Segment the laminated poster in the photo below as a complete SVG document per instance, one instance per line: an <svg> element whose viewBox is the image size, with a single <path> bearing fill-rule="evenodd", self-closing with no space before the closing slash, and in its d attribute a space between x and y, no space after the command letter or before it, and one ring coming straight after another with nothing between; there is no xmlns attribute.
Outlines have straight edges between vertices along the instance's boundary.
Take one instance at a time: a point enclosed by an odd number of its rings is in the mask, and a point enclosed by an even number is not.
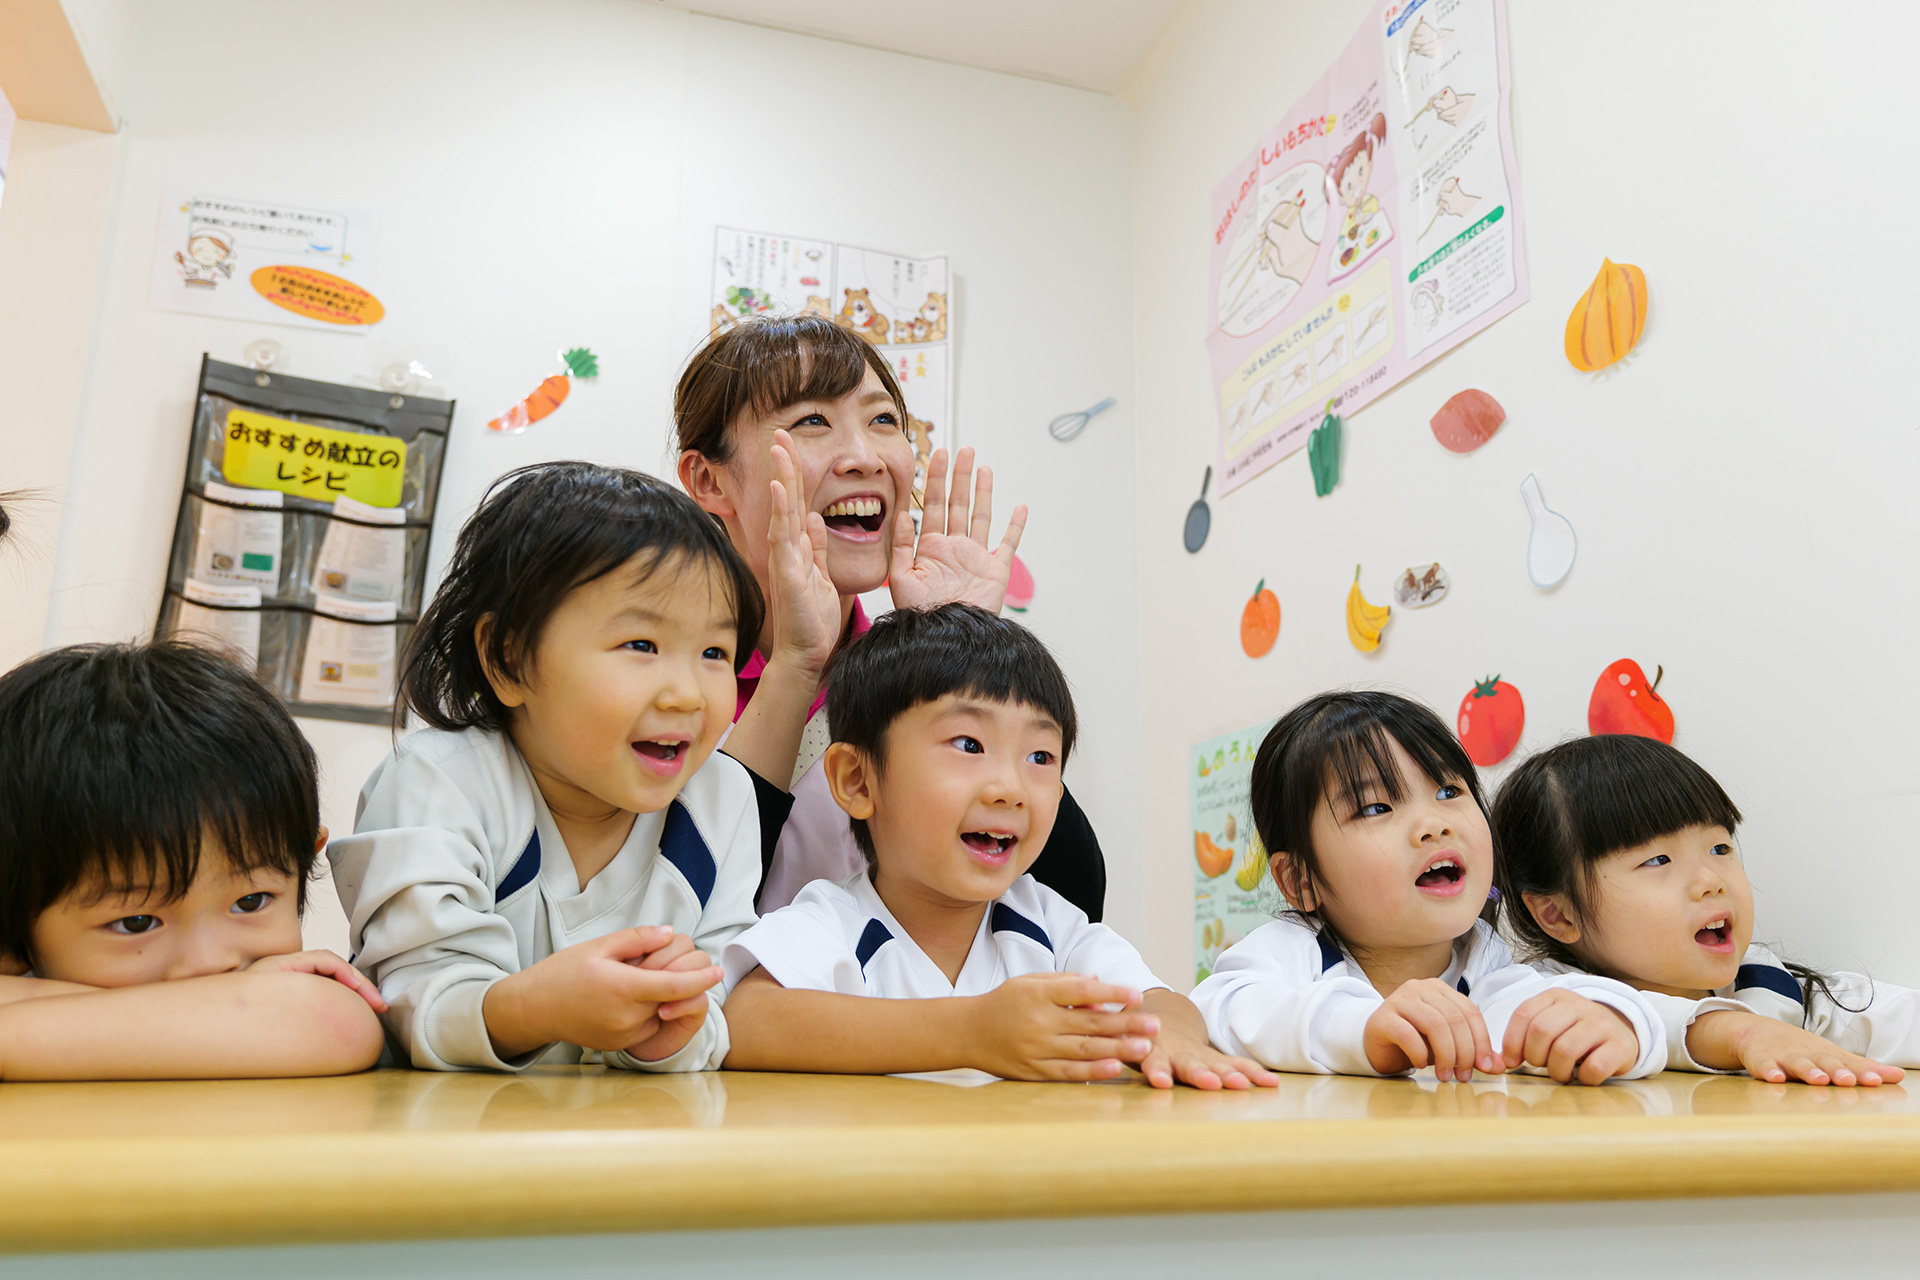
<svg viewBox="0 0 1920 1280"><path fill-rule="evenodd" d="M905 395L916 462L915 494L922 490L927 465L935 448L955 449L953 402L949 263L945 256L915 258L831 242L721 227L716 229L709 320L710 331L716 334L748 316L816 313L858 333L885 356Z"/></svg>
<svg viewBox="0 0 1920 1280"><path fill-rule="evenodd" d="M272 323L339 333L361 332L384 317L384 308L371 291L376 256L374 218L366 211L318 206L312 203L241 197L202 187L177 186L167 191L152 261L149 303L153 308L262 323Z"/></svg>
<svg viewBox="0 0 1920 1280"><path fill-rule="evenodd" d="M1223 493L1231 491L1305 444L1331 399L1345 416L1527 301L1520 195L1510 129L1504 0L1381 0L1336 63L1213 191L1208 348L1219 412Z"/></svg>
<svg viewBox="0 0 1920 1280"><path fill-rule="evenodd" d="M1266 855L1255 832L1248 807L1250 773L1256 751L1274 721L1269 720L1240 732L1210 740L1190 749L1189 775L1194 894L1195 983L1207 977L1221 952L1273 917L1259 905L1255 892L1266 873Z"/></svg>

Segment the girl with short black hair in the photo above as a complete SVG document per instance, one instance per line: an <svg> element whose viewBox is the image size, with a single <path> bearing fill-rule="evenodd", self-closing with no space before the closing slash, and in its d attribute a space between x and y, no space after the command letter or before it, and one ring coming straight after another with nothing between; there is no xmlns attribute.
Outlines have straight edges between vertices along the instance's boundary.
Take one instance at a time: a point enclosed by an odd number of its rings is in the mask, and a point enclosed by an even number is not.
<svg viewBox="0 0 1920 1280"><path fill-rule="evenodd" d="M495 482L460 533L447 575L408 643L400 682L406 706L430 726L403 739L363 786L355 832L328 849L357 957L391 1002L387 1027L406 1061L417 1067L519 1069L537 1062L601 1061L644 1071L696 1070L719 1065L728 1047L710 956L750 923L762 866L755 789L745 768L715 751L735 709L735 677L762 622L762 597L752 575L718 527L681 492L639 472L567 460L524 467Z"/></svg>

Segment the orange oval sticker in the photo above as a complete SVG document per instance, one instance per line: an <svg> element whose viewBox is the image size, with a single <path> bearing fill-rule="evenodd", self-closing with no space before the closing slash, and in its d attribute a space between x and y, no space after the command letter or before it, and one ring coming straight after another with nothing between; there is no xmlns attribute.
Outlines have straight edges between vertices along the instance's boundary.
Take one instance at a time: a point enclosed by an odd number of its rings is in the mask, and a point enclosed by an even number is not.
<svg viewBox="0 0 1920 1280"><path fill-rule="evenodd" d="M352 282L326 273L299 266L279 265L259 268L250 277L251 286L271 303L306 318L344 326L370 325L384 318L384 307L376 297Z"/></svg>

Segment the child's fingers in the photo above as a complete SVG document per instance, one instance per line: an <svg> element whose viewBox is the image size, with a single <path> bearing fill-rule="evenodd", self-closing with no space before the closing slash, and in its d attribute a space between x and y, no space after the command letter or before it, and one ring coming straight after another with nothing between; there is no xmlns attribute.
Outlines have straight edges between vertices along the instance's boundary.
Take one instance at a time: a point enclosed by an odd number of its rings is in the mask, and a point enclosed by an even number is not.
<svg viewBox="0 0 1920 1280"><path fill-rule="evenodd" d="M1280 1080L1278 1075L1252 1059L1233 1055L1222 1055L1224 1061L1236 1072L1245 1077L1251 1086L1266 1087L1278 1087Z"/></svg>
<svg viewBox="0 0 1920 1280"><path fill-rule="evenodd" d="M1055 1003L1067 1007L1083 1007L1117 1003L1127 1010L1137 1007L1143 999L1142 993L1135 989L1075 974L1063 974L1056 977L1049 985L1048 993Z"/></svg>
<svg viewBox="0 0 1920 1280"><path fill-rule="evenodd" d="M991 527L993 478L990 468L983 466L978 471L973 492L973 502L968 537L983 548L987 546Z"/></svg>
<svg viewBox="0 0 1920 1280"><path fill-rule="evenodd" d="M1112 1058L1130 1062L1141 1062L1155 1051L1153 1040L1145 1037L1108 1037L1065 1034L1055 1036L1051 1046L1052 1056L1062 1059L1094 1060Z"/></svg>
<svg viewBox="0 0 1920 1280"><path fill-rule="evenodd" d="M1157 1047L1140 1062L1138 1069L1153 1088L1170 1089L1174 1086L1175 1078L1171 1057L1163 1048Z"/></svg>
<svg viewBox="0 0 1920 1280"><path fill-rule="evenodd" d="M1579 1064L1578 1073L1581 1082L1590 1085L1599 1085L1631 1068L1638 1057L1638 1043L1636 1038L1607 1034L1599 1046L1586 1055Z"/></svg>
<svg viewBox="0 0 1920 1280"><path fill-rule="evenodd" d="M1160 1026L1157 1017L1135 1011L1111 1013L1096 1009L1075 1009L1062 1010L1058 1025L1060 1034L1154 1038L1159 1034Z"/></svg>
<svg viewBox="0 0 1920 1280"><path fill-rule="evenodd" d="M1554 1001L1537 1012L1528 1026L1523 1047L1524 1061L1540 1067L1549 1067L1552 1048L1558 1040L1578 1018L1577 1013L1562 1002Z"/></svg>
<svg viewBox="0 0 1920 1280"><path fill-rule="evenodd" d="M691 938L684 934L675 932L666 944L651 952L639 963L639 967L647 969L685 968L689 966L674 963L691 955L697 950ZM702 952L698 964L690 967L702 967L711 962Z"/></svg>
<svg viewBox="0 0 1920 1280"><path fill-rule="evenodd" d="M363 973L344 961L340 961L337 967L327 974L362 997L375 1012L380 1013L387 1011L389 1005L375 985Z"/></svg>
<svg viewBox="0 0 1920 1280"><path fill-rule="evenodd" d="M710 1007L710 999L704 992L683 1000L676 1000L663 1003L658 1006L656 1016L662 1022L674 1021L694 1014L704 1014Z"/></svg>
<svg viewBox="0 0 1920 1280"><path fill-rule="evenodd" d="M1041 1078L1072 1082L1088 1082L1111 1079L1121 1074L1124 1064L1116 1058L1089 1060L1065 1058L1039 1061L1033 1065Z"/></svg>
<svg viewBox="0 0 1920 1280"><path fill-rule="evenodd" d="M1389 1043L1402 1052L1414 1069L1426 1066L1430 1059L1427 1040L1413 1023L1397 1012L1392 1012L1378 1030Z"/></svg>
<svg viewBox="0 0 1920 1280"><path fill-rule="evenodd" d="M1547 1053L1544 1064L1551 1078L1563 1083L1572 1083L1579 1075L1579 1069L1586 1058L1605 1042L1606 1037L1603 1029L1585 1019L1577 1019L1556 1037Z"/></svg>
<svg viewBox="0 0 1920 1280"><path fill-rule="evenodd" d="M1449 1080L1453 1071L1455 1055L1454 1038L1446 1011L1422 999L1408 1004L1400 1011L1403 1019L1411 1024L1422 1040L1424 1051L1440 1080ZM1417 1059L1415 1066L1426 1065Z"/></svg>
<svg viewBox="0 0 1920 1280"><path fill-rule="evenodd" d="M1502 1054L1506 1069L1511 1070L1529 1061L1526 1051L1527 1039L1531 1034L1534 1019L1553 1003L1552 992L1547 992L1523 1002L1509 1019L1502 1042Z"/></svg>
<svg viewBox="0 0 1920 1280"><path fill-rule="evenodd" d="M1898 1067L1882 1063L1859 1055L1847 1054L1843 1055L1858 1075L1862 1084L1873 1085L1898 1082L1905 1073Z"/></svg>
<svg viewBox="0 0 1920 1280"><path fill-rule="evenodd" d="M615 960L637 960L672 941L674 931L668 926L642 926L618 931L597 940L602 955Z"/></svg>
<svg viewBox="0 0 1920 1280"><path fill-rule="evenodd" d="M1749 1072L1755 1079L1775 1083L1784 1083L1788 1078L1786 1070L1770 1056L1765 1054L1756 1054L1746 1064Z"/></svg>
<svg viewBox="0 0 1920 1280"><path fill-rule="evenodd" d="M1453 1043L1454 1077L1464 1082L1471 1079L1471 1073L1476 1065L1490 1056L1489 1038L1479 1011L1466 996L1450 989L1439 999L1440 1006L1447 1020Z"/></svg>
<svg viewBox="0 0 1920 1280"><path fill-rule="evenodd" d="M649 970L627 967L626 972L629 976L622 983L627 998L656 1004L682 1001L703 993L722 979L723 971L716 965L689 971Z"/></svg>

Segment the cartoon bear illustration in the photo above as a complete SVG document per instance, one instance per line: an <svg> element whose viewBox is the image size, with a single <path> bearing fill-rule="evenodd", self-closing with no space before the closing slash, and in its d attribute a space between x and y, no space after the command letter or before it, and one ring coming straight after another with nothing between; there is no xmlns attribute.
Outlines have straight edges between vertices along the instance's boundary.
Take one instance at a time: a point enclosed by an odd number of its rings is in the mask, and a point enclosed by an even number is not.
<svg viewBox="0 0 1920 1280"><path fill-rule="evenodd" d="M915 461L915 478L912 498L915 508L923 507L926 474L934 447L931 431L932 425L930 421L918 418L909 411L906 416L906 429L913 445Z"/></svg>
<svg viewBox="0 0 1920 1280"><path fill-rule="evenodd" d="M834 319L829 300L825 297L809 294L802 310L801 315L814 314L830 320Z"/></svg>
<svg viewBox="0 0 1920 1280"><path fill-rule="evenodd" d="M877 312L871 304L869 289L844 289L845 301L836 319L838 323L853 330L871 344L880 345L887 342L889 323L885 316Z"/></svg>
<svg viewBox="0 0 1920 1280"><path fill-rule="evenodd" d="M916 337L916 341L943 341L947 335L947 295L943 292L930 292L927 301L917 313L927 324L927 335L923 338ZM919 327L916 323L916 334Z"/></svg>
<svg viewBox="0 0 1920 1280"><path fill-rule="evenodd" d="M737 326L738 320L728 308L721 304L715 304L710 315L710 338L715 337Z"/></svg>

